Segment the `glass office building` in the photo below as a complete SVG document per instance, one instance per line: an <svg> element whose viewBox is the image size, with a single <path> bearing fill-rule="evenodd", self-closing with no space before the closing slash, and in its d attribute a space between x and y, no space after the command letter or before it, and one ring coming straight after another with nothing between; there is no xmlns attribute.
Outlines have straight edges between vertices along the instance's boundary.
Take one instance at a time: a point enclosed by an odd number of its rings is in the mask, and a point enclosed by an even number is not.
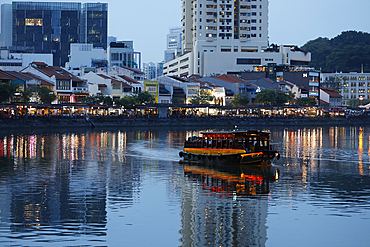
<svg viewBox="0 0 370 247"><path fill-rule="evenodd" d="M68 59L71 43L91 43L96 47L102 47L106 50L107 38L107 9L108 7L106 3L88 3L81 5L81 3L57 2L12 2L12 46L32 47L35 53L52 53L54 57L53 65L58 66L64 66Z"/></svg>
<svg viewBox="0 0 370 247"><path fill-rule="evenodd" d="M97 3L86 3L82 5L81 26L81 42L84 43L94 44L94 47L103 47L106 51L107 45L107 18L108 18L107 14L108 8L107 4Z"/></svg>

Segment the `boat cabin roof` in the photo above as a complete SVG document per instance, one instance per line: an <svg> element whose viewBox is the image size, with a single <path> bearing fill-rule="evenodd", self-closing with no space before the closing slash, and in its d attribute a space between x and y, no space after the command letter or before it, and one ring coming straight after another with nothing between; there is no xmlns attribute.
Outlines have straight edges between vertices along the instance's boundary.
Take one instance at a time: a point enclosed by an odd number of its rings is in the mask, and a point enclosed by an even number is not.
<svg viewBox="0 0 370 247"><path fill-rule="evenodd" d="M235 131L222 131L216 132L212 131L208 132L201 132L200 134L204 135L202 136L205 137L210 137L233 136L269 136L271 133L267 131L253 130L248 130L240 131L242 130L237 130Z"/></svg>

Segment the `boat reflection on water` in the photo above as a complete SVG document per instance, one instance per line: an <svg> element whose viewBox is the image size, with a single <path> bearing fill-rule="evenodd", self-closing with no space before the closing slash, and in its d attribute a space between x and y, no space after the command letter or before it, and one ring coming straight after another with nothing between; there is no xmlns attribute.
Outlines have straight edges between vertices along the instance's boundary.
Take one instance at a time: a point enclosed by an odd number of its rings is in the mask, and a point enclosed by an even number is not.
<svg viewBox="0 0 370 247"><path fill-rule="evenodd" d="M189 193L182 198L182 230L180 231L182 235L181 241L183 246L202 246L206 245L219 246L264 246L267 240L267 228L266 224L267 220L270 184L278 180L279 171L271 165L258 165L254 166L232 165L201 165L193 163L187 163L183 165L185 177L192 182L192 193Z"/></svg>
<svg viewBox="0 0 370 247"><path fill-rule="evenodd" d="M257 165L253 166L233 165L198 165L190 163L186 163L184 166L184 171L186 176L202 182L203 190L206 190L219 193L218 195L226 193L229 195L244 196L260 194L269 194L269 183L277 180L278 178L279 171L271 165Z"/></svg>

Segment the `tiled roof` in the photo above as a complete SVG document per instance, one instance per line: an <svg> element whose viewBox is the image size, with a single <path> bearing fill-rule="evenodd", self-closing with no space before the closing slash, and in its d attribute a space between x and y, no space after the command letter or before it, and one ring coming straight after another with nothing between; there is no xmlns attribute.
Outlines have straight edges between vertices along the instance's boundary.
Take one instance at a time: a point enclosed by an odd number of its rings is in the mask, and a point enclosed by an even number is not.
<svg viewBox="0 0 370 247"><path fill-rule="evenodd" d="M37 65L33 67L50 77L55 76L56 79L68 79L68 80L72 79L72 81L80 82L84 80L82 80L74 75L69 73L65 70L60 67L56 66L48 66L47 64L40 62L34 62L31 64Z"/></svg>
<svg viewBox="0 0 370 247"><path fill-rule="evenodd" d="M132 78L125 75L119 75L119 77L127 81L128 82L135 84L141 84L139 82Z"/></svg>
<svg viewBox="0 0 370 247"><path fill-rule="evenodd" d="M56 79L71 79L71 78L68 74L64 74L63 72L63 74L59 73L48 67L37 67L36 69L40 71L50 77L55 76Z"/></svg>
<svg viewBox="0 0 370 247"><path fill-rule="evenodd" d="M145 73L139 70L135 69L125 66L120 66L123 68L129 70L138 74L143 74Z"/></svg>
<svg viewBox="0 0 370 247"><path fill-rule="evenodd" d="M233 75L230 75L224 74L215 78L228 82L233 83L245 83L247 82Z"/></svg>
<svg viewBox="0 0 370 247"><path fill-rule="evenodd" d="M110 79L111 81L111 83L122 83L122 82L112 77L106 75L100 74L97 75L105 79Z"/></svg>
<svg viewBox="0 0 370 247"><path fill-rule="evenodd" d="M332 98L342 98L343 96L341 95L333 89L331 88L327 88L321 87L321 91L322 90L328 94L330 94L328 95Z"/></svg>
<svg viewBox="0 0 370 247"><path fill-rule="evenodd" d="M24 74L26 76L27 76L36 80L40 81L41 85L44 86L53 86L55 85L42 79L41 78L34 75L30 73L21 73Z"/></svg>
<svg viewBox="0 0 370 247"><path fill-rule="evenodd" d="M274 81L272 81L272 80L268 78L265 78L263 79L271 83L274 83Z"/></svg>
<svg viewBox="0 0 370 247"><path fill-rule="evenodd" d="M0 79L12 80L11 79L13 78L11 76L4 71L0 70Z"/></svg>
<svg viewBox="0 0 370 247"><path fill-rule="evenodd" d="M99 74L97 75L105 79L110 79L112 83L120 83L124 86L122 87L131 88L132 88L132 86L122 81L116 79L112 77L107 76L102 74Z"/></svg>
<svg viewBox="0 0 370 247"><path fill-rule="evenodd" d="M188 78L194 79L198 79L203 78L203 77L197 74L194 74L192 75Z"/></svg>
<svg viewBox="0 0 370 247"><path fill-rule="evenodd" d="M233 83L245 83L247 85L251 86L251 84L244 80L233 75L228 75L224 74L218 77L215 78L217 79L228 82ZM274 83L270 80L268 80L269 82Z"/></svg>
<svg viewBox="0 0 370 247"><path fill-rule="evenodd" d="M113 79L111 77L101 74L96 74L99 76L105 79Z"/></svg>
<svg viewBox="0 0 370 247"><path fill-rule="evenodd" d="M33 62L33 64L40 66L47 66L49 65L43 62Z"/></svg>
<svg viewBox="0 0 370 247"><path fill-rule="evenodd" d="M169 77L176 80L183 82L189 82L189 80L188 79L179 77L174 75L170 75Z"/></svg>
<svg viewBox="0 0 370 247"><path fill-rule="evenodd" d="M6 73L11 76L18 79L25 81L31 80L33 79L21 73L14 71L7 71Z"/></svg>

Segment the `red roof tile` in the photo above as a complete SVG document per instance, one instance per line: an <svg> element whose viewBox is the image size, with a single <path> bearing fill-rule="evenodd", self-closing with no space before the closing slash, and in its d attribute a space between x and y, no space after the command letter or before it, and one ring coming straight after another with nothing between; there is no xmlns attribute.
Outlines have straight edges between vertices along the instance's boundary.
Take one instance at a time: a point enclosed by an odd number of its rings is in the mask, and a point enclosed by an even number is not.
<svg viewBox="0 0 370 247"><path fill-rule="evenodd" d="M0 79L11 80L12 79L11 75L8 74L4 71L0 70Z"/></svg>
<svg viewBox="0 0 370 247"><path fill-rule="evenodd" d="M110 79L112 83L113 82L115 83L119 83L122 81L119 81L116 79L112 77L102 74L99 74L97 75L105 79Z"/></svg>
<svg viewBox="0 0 370 247"><path fill-rule="evenodd" d="M145 73L139 70L135 69L125 66L120 66L123 68L129 70L138 74L143 74Z"/></svg>
<svg viewBox="0 0 370 247"><path fill-rule="evenodd" d="M322 90L328 94L330 94L328 95L332 98L342 98L343 96L341 95L333 89L331 88L327 88L321 87L321 91Z"/></svg>
<svg viewBox="0 0 370 247"><path fill-rule="evenodd" d="M36 80L40 81L41 85L44 86L53 86L55 85L42 79L30 73L21 73L27 76Z"/></svg>
<svg viewBox="0 0 370 247"><path fill-rule="evenodd" d="M274 81L272 81L272 80L268 78L265 78L263 79L271 83L274 83Z"/></svg>
<svg viewBox="0 0 370 247"><path fill-rule="evenodd" d="M119 77L120 77L128 82L135 84L140 84L140 83L132 78L129 77L125 75L119 75Z"/></svg>
<svg viewBox="0 0 370 247"><path fill-rule="evenodd" d="M96 74L99 76L105 79L111 79L111 78L105 75L101 74Z"/></svg>
<svg viewBox="0 0 370 247"><path fill-rule="evenodd" d="M215 78L232 83L245 83L247 82L233 75L230 75L224 74L218 77Z"/></svg>
<svg viewBox="0 0 370 247"><path fill-rule="evenodd" d="M110 79L112 83L120 83L124 86L122 87L131 88L132 88L132 86L122 81L116 79L112 77L106 76L108 75L99 74L97 75L105 79Z"/></svg>
<svg viewBox="0 0 370 247"><path fill-rule="evenodd" d="M62 73L62 74L57 72L52 69L48 67L37 67L36 69L40 71L50 77L55 76L55 78L60 79L72 79L70 75L68 74Z"/></svg>
<svg viewBox="0 0 370 247"><path fill-rule="evenodd" d="M49 65L43 62L33 62L33 64L40 66L47 66Z"/></svg>
<svg viewBox="0 0 370 247"><path fill-rule="evenodd" d="M24 81L31 80L33 79L21 73L14 71L7 71L6 73L14 78L19 79Z"/></svg>

